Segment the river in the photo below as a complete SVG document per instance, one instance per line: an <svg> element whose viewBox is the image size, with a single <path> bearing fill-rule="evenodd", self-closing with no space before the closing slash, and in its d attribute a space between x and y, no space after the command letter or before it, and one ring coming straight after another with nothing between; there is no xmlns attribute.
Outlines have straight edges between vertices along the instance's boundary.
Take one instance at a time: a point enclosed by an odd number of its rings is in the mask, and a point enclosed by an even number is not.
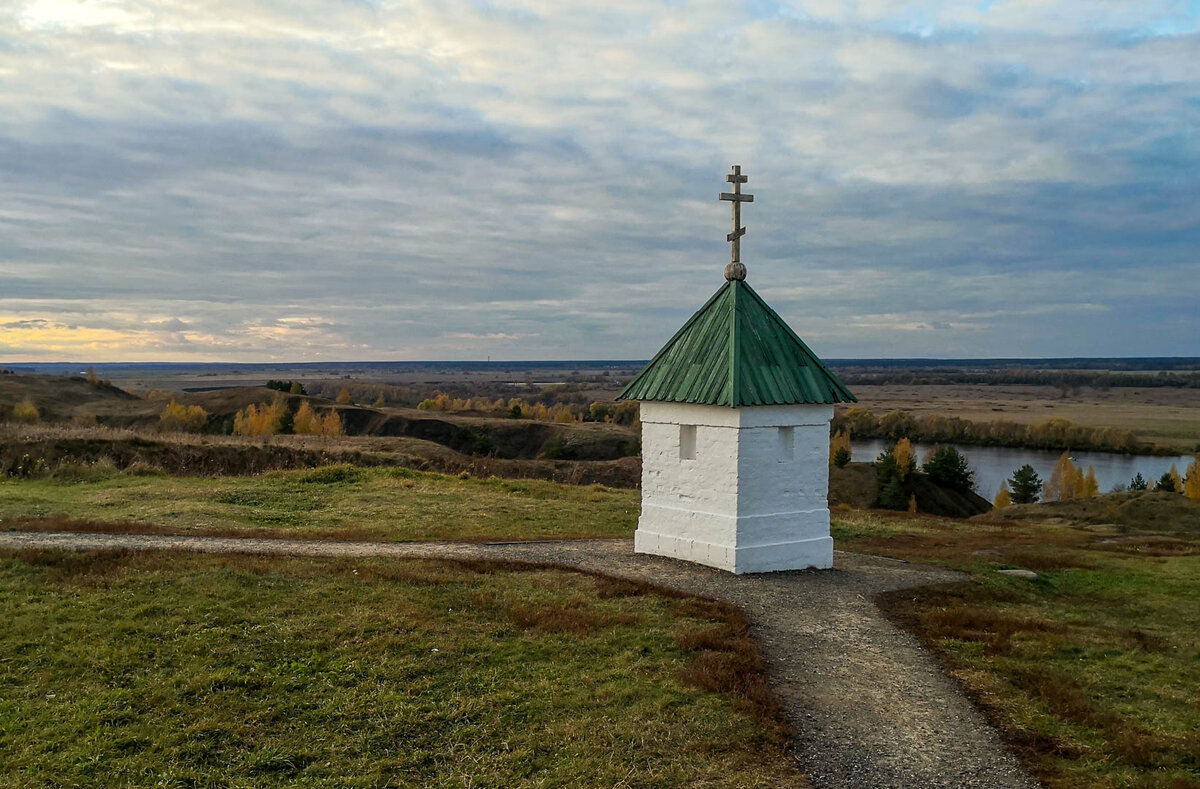
<svg viewBox="0 0 1200 789"><path fill-rule="evenodd" d="M1061 455L1060 451L1019 448L952 445L967 457L970 466L975 472L976 491L990 501L998 491L1002 482L1010 477L1017 468L1027 463L1035 468L1043 481L1047 480ZM1094 467L1101 492L1108 492L1117 484L1127 484L1139 471L1151 486L1174 464L1181 475L1193 460L1194 456L1153 456L1077 451L1071 453L1076 465L1085 471L1090 466ZM852 442L852 459L857 462L871 462L892 443L885 440L861 440ZM913 443L918 460L933 446Z"/></svg>

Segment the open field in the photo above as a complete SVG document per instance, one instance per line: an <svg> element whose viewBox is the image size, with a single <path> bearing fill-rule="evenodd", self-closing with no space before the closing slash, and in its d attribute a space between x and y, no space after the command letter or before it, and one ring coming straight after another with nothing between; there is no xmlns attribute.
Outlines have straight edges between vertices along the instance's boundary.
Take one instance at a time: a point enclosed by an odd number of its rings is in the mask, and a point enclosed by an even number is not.
<svg viewBox="0 0 1200 789"><path fill-rule="evenodd" d="M928 415L954 416L979 422L1002 420L1027 425L1053 418L1064 418L1080 426L1133 431L1142 442L1162 444L1187 454L1200 445L1200 388L1156 388L1062 389L1050 386L1001 385L936 385L920 386L898 385L855 385L853 390L861 405L880 415L893 410L905 410L919 416Z"/></svg>
<svg viewBox="0 0 1200 789"><path fill-rule="evenodd" d="M18 520L59 515L96 522L96 528L118 528L104 525L130 521L186 533L265 535L274 533L297 537L390 540L494 540L633 536L639 504L637 491L565 485L536 480L466 479L405 469L368 469L342 465L303 471L274 472L258 476L220 477L174 477L103 472L65 479L0 480L0 528L12 528Z"/></svg>
<svg viewBox="0 0 1200 789"><path fill-rule="evenodd" d="M350 787L587 786L774 787L807 785L783 751L786 734L772 709L735 692L757 674L743 619L728 606L686 597L657 595L646 587L551 569L518 571L501 565L24 550L0 554L0 654L0 784L16 787L105 786Z"/></svg>
<svg viewBox="0 0 1200 789"><path fill-rule="evenodd" d="M1185 517L1143 525L1147 518L1124 525L1071 525L1069 512L1059 509L1054 520L1039 522L993 518L992 514L966 521L873 512L840 512L835 515L834 536L840 548L953 567L972 573L970 582L885 594L880 605L942 656L949 670L1002 728L1027 765L1050 787L1198 787L1200 776L1200 595L1200 506L1174 494L1148 494L1172 499L1166 504L1190 508ZM1005 576L998 569L1021 568L1037 572L1037 580Z"/></svg>

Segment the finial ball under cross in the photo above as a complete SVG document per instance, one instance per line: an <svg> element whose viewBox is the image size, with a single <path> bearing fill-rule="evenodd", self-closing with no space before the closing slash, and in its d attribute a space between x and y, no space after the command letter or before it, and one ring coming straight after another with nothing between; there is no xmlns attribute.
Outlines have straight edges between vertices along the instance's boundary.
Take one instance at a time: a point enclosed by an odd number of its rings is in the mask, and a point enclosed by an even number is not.
<svg viewBox="0 0 1200 789"><path fill-rule="evenodd" d="M741 174L741 165L733 165L731 174L726 176L726 181L733 184L733 193L720 193L720 201L732 201L732 232L727 235L727 239L731 244L731 262L725 267L725 276L727 280L746 280L746 267L740 262L740 239L746 232L746 228L741 225L740 208L741 202L753 202L754 196L750 194L742 194L741 189L741 184L748 182L748 177Z"/></svg>

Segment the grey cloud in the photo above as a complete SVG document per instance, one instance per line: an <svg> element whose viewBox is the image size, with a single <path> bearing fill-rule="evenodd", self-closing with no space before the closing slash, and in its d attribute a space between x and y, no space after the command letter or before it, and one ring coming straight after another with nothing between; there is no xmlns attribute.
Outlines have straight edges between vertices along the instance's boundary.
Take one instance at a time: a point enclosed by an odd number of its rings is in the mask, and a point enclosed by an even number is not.
<svg viewBox="0 0 1200 789"><path fill-rule="evenodd" d="M1200 247L1196 121L1195 35L1117 41L1110 31L1143 29L1161 8L1065 10L1052 19L1033 7L978 13L959 4L932 4L915 16L897 7L802 9L786 3L660 7L489 8L472 4L348 8L317 3L287 12L276 5L160 6L156 28L81 30L67 24L0 33L0 65L28 76L0 88L0 315L122 331L155 330L160 350L248 356L269 345L273 354L477 356L481 336L514 357L647 357L721 282L728 214L715 199L728 164L743 163L759 198L746 212L745 256L756 288L828 356L923 355L1022 353L1138 353L1147 345L1194 354L1196 283L1185 274ZM215 12L241 23L236 34L204 23ZM1070 309L1071 298L1106 308L1107 315ZM278 338L248 339L271 328Z"/></svg>

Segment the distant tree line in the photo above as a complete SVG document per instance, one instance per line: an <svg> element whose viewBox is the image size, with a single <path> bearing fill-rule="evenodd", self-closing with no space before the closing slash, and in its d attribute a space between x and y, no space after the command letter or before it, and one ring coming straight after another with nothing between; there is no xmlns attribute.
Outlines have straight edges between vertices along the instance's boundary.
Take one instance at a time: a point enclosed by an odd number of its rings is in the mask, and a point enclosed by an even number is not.
<svg viewBox="0 0 1200 789"><path fill-rule="evenodd" d="M286 393L304 395L308 394L302 383L298 381L288 380L268 380L266 384L267 388Z"/></svg>
<svg viewBox="0 0 1200 789"><path fill-rule="evenodd" d="M886 370L882 371L845 369L836 371L840 378L849 385L922 385L999 384L1035 385L1072 388L1089 387L1096 388L1131 387L1154 388L1161 387L1200 388L1200 372L1130 372L1014 369L941 371L937 370Z"/></svg>
<svg viewBox="0 0 1200 789"><path fill-rule="evenodd" d="M536 402L528 403L522 398L499 399L494 400L467 398L453 398L444 393L439 393L416 404L419 410L455 412L472 411L505 416L515 419L530 419L562 423L583 422L603 422L631 426L636 425L639 413L638 403L630 401L615 403L596 401L586 405L578 403L552 403Z"/></svg>
<svg viewBox="0 0 1200 789"><path fill-rule="evenodd" d="M845 432L855 438L874 438L895 441L903 438L924 443L951 443L1064 450L1068 449L1104 451L1131 454L1176 454L1173 449L1140 442L1132 431L1079 426L1063 418L1051 418L1030 426L1004 420L977 422L958 417L937 415L915 416L909 412L898 409L879 417L863 406L853 406L834 417L831 424L831 433Z"/></svg>
<svg viewBox="0 0 1200 789"><path fill-rule="evenodd" d="M506 403L515 396L551 407L562 404L576 405L588 408L595 399L595 385L586 381L573 381L536 387L530 381L517 387L509 382L489 381L439 382L437 388L339 380L307 382L304 386L307 394L333 400L346 391L351 402L396 407L417 407L421 402L445 395L453 401L493 402L500 400Z"/></svg>

